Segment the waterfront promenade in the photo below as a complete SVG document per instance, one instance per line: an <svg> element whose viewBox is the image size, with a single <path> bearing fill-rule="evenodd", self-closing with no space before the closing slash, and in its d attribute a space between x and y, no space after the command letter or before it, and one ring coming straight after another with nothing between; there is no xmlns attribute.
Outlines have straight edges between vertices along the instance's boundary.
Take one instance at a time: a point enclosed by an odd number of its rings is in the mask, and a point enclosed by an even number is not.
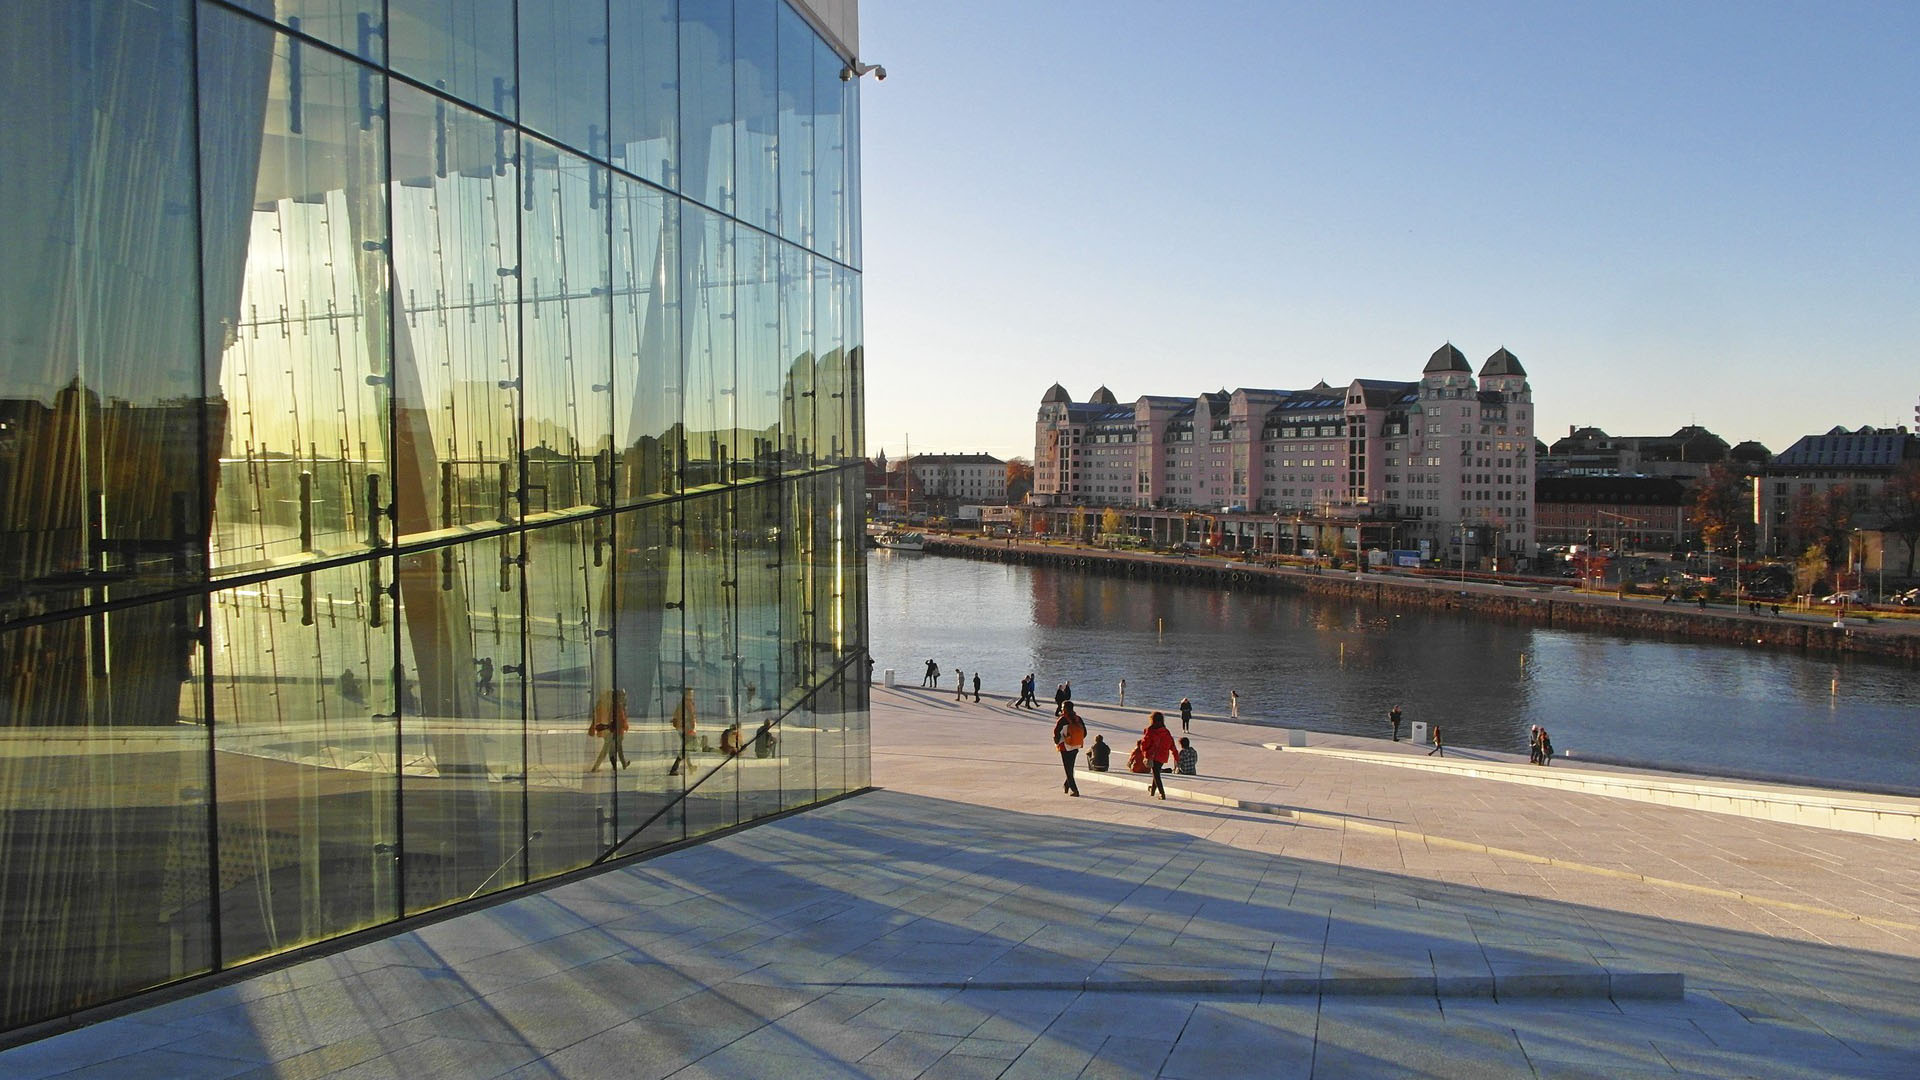
<svg viewBox="0 0 1920 1080"><path fill-rule="evenodd" d="M1063 797L1048 715L916 689L874 689L874 792L0 1054L0 1076L29 1077L927 1077L1912 1077L1920 1071L1920 853L1913 841L1767 821L1472 774L1528 766L1461 749L1442 759L1381 739L1313 735L1297 750L1276 730L1198 717L1201 777L1169 777L1170 800L1146 801L1140 777L1081 775L1082 798ZM1083 712L1123 760L1143 713L1089 704ZM1627 770L1574 767L1586 777L1631 777Z"/></svg>

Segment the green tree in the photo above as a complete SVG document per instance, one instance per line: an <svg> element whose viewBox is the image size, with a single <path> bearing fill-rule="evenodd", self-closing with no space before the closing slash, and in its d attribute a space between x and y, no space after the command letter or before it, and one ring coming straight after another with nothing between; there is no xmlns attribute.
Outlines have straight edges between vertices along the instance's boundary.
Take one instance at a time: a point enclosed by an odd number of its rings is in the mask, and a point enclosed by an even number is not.
<svg viewBox="0 0 1920 1080"><path fill-rule="evenodd" d="M1088 509L1084 506L1075 506L1072 515L1072 535L1077 539L1084 539L1089 515Z"/></svg>

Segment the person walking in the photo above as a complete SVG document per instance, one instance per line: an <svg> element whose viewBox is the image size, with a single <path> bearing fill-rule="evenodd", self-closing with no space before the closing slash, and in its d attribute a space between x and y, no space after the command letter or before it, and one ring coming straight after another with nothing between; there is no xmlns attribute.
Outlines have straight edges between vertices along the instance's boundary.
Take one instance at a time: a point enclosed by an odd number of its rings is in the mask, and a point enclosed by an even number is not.
<svg viewBox="0 0 1920 1080"><path fill-rule="evenodd" d="M1020 698L1015 702L1016 706L1031 708L1037 708L1037 702L1035 695L1036 677L1034 673L1029 673L1021 682Z"/></svg>
<svg viewBox="0 0 1920 1080"><path fill-rule="evenodd" d="M677 755L669 770L668 776L678 775L683 766L691 772L689 756L697 728L694 695L692 688L684 688L678 705L670 721L670 725L679 744Z"/></svg>
<svg viewBox="0 0 1920 1080"><path fill-rule="evenodd" d="M1167 799L1161 772L1176 751L1173 737L1166 727L1163 714L1157 710L1150 714L1149 723L1143 733L1141 745L1150 768L1151 777L1148 793L1150 798L1157 793L1162 801Z"/></svg>
<svg viewBox="0 0 1920 1080"><path fill-rule="evenodd" d="M1429 735L1432 747L1427 756L1439 755L1444 757L1444 747L1440 727L1437 723L1431 725L1429 729Z"/></svg>
<svg viewBox="0 0 1920 1080"><path fill-rule="evenodd" d="M1118 705L1124 707L1125 703L1126 683L1126 679L1122 678L1118 681Z"/></svg>
<svg viewBox="0 0 1920 1080"><path fill-rule="evenodd" d="M1065 777L1062 791L1073 798L1081 796L1074 775L1075 762L1086 735L1085 724L1075 711L1070 701L1063 703L1053 731L1054 744L1060 755Z"/></svg>
<svg viewBox="0 0 1920 1080"><path fill-rule="evenodd" d="M1543 725L1536 728L1539 736L1539 744L1540 764L1550 767L1554 752L1553 745L1549 734Z"/></svg>
<svg viewBox="0 0 1920 1080"><path fill-rule="evenodd" d="M1392 741L1398 742L1402 720L1402 707L1397 704L1390 709L1389 716L1392 732Z"/></svg>
<svg viewBox="0 0 1920 1080"><path fill-rule="evenodd" d="M1104 742L1104 737L1100 735L1095 735L1093 744L1088 749L1089 767L1092 771L1101 772L1107 772L1109 768L1111 746Z"/></svg>
<svg viewBox="0 0 1920 1080"><path fill-rule="evenodd" d="M1184 732L1189 730L1190 721L1192 713L1192 705L1189 698L1183 697L1179 704L1181 723L1181 730Z"/></svg>
<svg viewBox="0 0 1920 1080"><path fill-rule="evenodd" d="M1529 734L1529 764L1541 765L1541 727L1537 724L1531 726Z"/></svg>
<svg viewBox="0 0 1920 1080"><path fill-rule="evenodd" d="M1239 696L1236 689L1230 691L1230 717L1234 719L1239 719Z"/></svg>
<svg viewBox="0 0 1920 1080"><path fill-rule="evenodd" d="M1056 710L1056 715L1058 714L1062 705L1069 700L1071 696L1066 682L1057 683L1055 696Z"/></svg>
<svg viewBox="0 0 1920 1080"><path fill-rule="evenodd" d="M963 670L956 668L956 693L955 700L960 701L964 700L966 695L966 676Z"/></svg>
<svg viewBox="0 0 1920 1080"><path fill-rule="evenodd" d="M630 767L630 762L624 752L623 737L630 728L624 689L610 689L602 692L594 707L588 733L602 740L597 754L588 771L596 771L602 763L610 760L615 771L622 767Z"/></svg>
<svg viewBox="0 0 1920 1080"><path fill-rule="evenodd" d="M982 682L980 673L976 670L972 678L972 695L974 703L979 703L980 699Z"/></svg>

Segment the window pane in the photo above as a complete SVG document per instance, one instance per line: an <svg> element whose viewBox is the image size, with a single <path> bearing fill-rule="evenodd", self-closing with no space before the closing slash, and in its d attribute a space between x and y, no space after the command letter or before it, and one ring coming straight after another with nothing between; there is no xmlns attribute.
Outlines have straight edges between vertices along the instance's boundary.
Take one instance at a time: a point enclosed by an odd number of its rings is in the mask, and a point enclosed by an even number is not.
<svg viewBox="0 0 1920 1080"><path fill-rule="evenodd" d="M524 882L522 795L525 775L522 710L525 671L521 533L507 534L403 557L399 569L399 747L403 814L403 875L406 912L420 911Z"/></svg>
<svg viewBox="0 0 1920 1080"><path fill-rule="evenodd" d="M780 489L767 484L740 488L735 495L735 569L738 627L735 645L740 656L742 747L739 780L743 819L780 810L779 729L760 734L764 724L779 717L789 683L780 634Z"/></svg>
<svg viewBox="0 0 1920 1080"><path fill-rule="evenodd" d="M190 20L183 2L72 5L62 0L26 0L10 4L0 83L9 104L6 139L0 141L0 207L9 238L0 255L0 370L0 595L0 616L57 610L83 602L80 585L94 586L93 599L119 598L202 578L208 502L204 472L200 318L192 271L196 254ZM258 101L266 72L235 64L226 72ZM0 686L11 680L17 659L0 655ZM136 154L128 151L123 132L144 132Z"/></svg>
<svg viewBox="0 0 1920 1080"><path fill-rule="evenodd" d="M385 50L381 32L382 0L271 0L271 17L292 29L330 43L376 64L383 62ZM259 0L254 0L253 10L260 10Z"/></svg>
<svg viewBox="0 0 1920 1080"><path fill-rule="evenodd" d="M620 455L616 475L616 501L626 503L676 492L680 451L680 398L682 354L678 296L677 229L680 203L643 184L615 176L612 189L613 299L614 340L613 403L614 440Z"/></svg>
<svg viewBox="0 0 1920 1080"><path fill-rule="evenodd" d="M680 13L680 136L678 191L712 208L731 213L734 184L734 71L733 7L732 3L684 3Z"/></svg>
<svg viewBox="0 0 1920 1080"><path fill-rule="evenodd" d="M610 272L608 246L607 168L528 138L523 149L524 204L523 336L526 352L526 483L529 514L539 514L609 504L612 484L611 423L612 396Z"/></svg>
<svg viewBox="0 0 1920 1080"><path fill-rule="evenodd" d="M778 231L780 157L778 147L778 60L776 12L787 8L780 0L736 0L735 109L738 121L734 127L737 194L733 212L738 219L770 231Z"/></svg>
<svg viewBox="0 0 1920 1080"><path fill-rule="evenodd" d="M785 248L781 262L781 306L783 375L782 402L783 468L791 472L810 466L814 447L816 397L814 381L813 340L815 319L813 257L795 248Z"/></svg>
<svg viewBox="0 0 1920 1080"><path fill-rule="evenodd" d="M510 119L517 114L513 15L515 0L389 0L388 37L392 69L461 100Z"/></svg>
<svg viewBox="0 0 1920 1080"><path fill-rule="evenodd" d="M729 481L737 434L735 422L735 297L734 222L717 214L687 204L682 210L681 289L685 314L683 403L685 456L682 479L688 489Z"/></svg>
<svg viewBox="0 0 1920 1080"><path fill-rule="evenodd" d="M210 6L201 17L202 55L211 66L252 49L270 50L271 63L253 94L203 95L203 175L246 178L248 186L205 201L208 322L220 330L211 372L227 410L212 547L215 566L235 570L310 554L336 554L364 548L385 530L369 517L368 477L386 477L388 289L383 79L363 78L364 68Z"/></svg>
<svg viewBox="0 0 1920 1080"><path fill-rule="evenodd" d="M838 285L838 268L824 259L816 258L813 262L815 393L815 458L829 462L839 461L843 453L847 406L841 343L842 292Z"/></svg>
<svg viewBox="0 0 1920 1080"><path fill-rule="evenodd" d="M463 526L496 527L513 519L519 445L520 376L518 354L520 272L515 219L519 206L517 147L511 129L430 95L394 84L393 260L396 301L403 313L394 326L395 447L392 484L398 531L405 538Z"/></svg>
<svg viewBox="0 0 1920 1080"><path fill-rule="evenodd" d="M783 387L782 343L780 317L780 271L785 244L750 230L737 230L736 342L738 350L738 457L736 477L771 476L778 474Z"/></svg>
<svg viewBox="0 0 1920 1080"><path fill-rule="evenodd" d="M778 105L780 180L780 234L787 240L805 246L811 244L814 224L813 165L814 86L813 73L815 35L802 16L789 6L781 4L778 33L779 92Z"/></svg>
<svg viewBox="0 0 1920 1080"><path fill-rule="evenodd" d="M685 838L684 806L676 802L686 783L684 768L675 768L684 748L675 722L691 715L695 737L705 723L696 701L682 706L687 681L682 648L686 613L681 564L676 550L678 505L652 505L618 515L614 521L613 685L627 692L630 728L625 747L637 764L620 779L613 832L621 839L645 828L620 850L623 855Z"/></svg>
<svg viewBox="0 0 1920 1080"><path fill-rule="evenodd" d="M220 831L222 961L236 963L349 932L392 918L397 914L397 760L392 623L387 598L371 591L370 566L329 569L218 592L213 596L214 688Z"/></svg>
<svg viewBox="0 0 1920 1080"><path fill-rule="evenodd" d="M602 161L608 152L608 0L543 0L539 3L523 2L519 5L519 49L522 125Z"/></svg>
<svg viewBox="0 0 1920 1080"><path fill-rule="evenodd" d="M615 164L636 175L665 186L675 185L679 116L678 0L625 0L611 6L612 159Z"/></svg>
<svg viewBox="0 0 1920 1080"><path fill-rule="evenodd" d="M844 186L846 142L843 131L842 95L849 93L853 81L842 82L839 76L845 62L826 45L816 39L814 51L814 174L815 218L812 249L830 258L843 260L845 192Z"/></svg>
<svg viewBox="0 0 1920 1080"><path fill-rule="evenodd" d="M0 730L8 750L0 756L0 874L0 905L10 930L0 937L0 977L4 977L0 1024L7 1028L68 1013L76 1003L97 1002L209 969L214 962L209 914L207 738L203 656L183 626L199 624L199 604L173 602L46 624L0 634L0 655L37 657L37 664L13 670L0 685ZM118 645L110 661L103 641Z"/></svg>
<svg viewBox="0 0 1920 1080"><path fill-rule="evenodd" d="M648 766L633 725L644 717L644 703L634 701L630 687L615 683L611 611L613 574L612 519L603 517L528 531L527 540L529 743L528 792L531 870L537 878L585 865L613 842L615 785L634 778L635 768Z"/></svg>

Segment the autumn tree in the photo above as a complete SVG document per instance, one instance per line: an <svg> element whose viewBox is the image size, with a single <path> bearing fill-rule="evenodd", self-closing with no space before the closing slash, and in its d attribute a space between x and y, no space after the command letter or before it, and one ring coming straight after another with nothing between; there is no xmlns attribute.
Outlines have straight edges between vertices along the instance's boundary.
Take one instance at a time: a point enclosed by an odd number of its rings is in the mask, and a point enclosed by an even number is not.
<svg viewBox="0 0 1920 1080"><path fill-rule="evenodd" d="M1024 501L1027 495L1032 491L1034 483L1034 469L1032 464L1024 458L1016 457L1006 462L1005 473L1006 499L1009 504L1018 504Z"/></svg>
<svg viewBox="0 0 1920 1080"><path fill-rule="evenodd" d="M1818 547L1827 565L1845 562L1854 518L1854 499L1848 485L1836 485L1825 490L1802 496L1793 503L1790 513L1790 525L1801 544L1809 548Z"/></svg>
<svg viewBox="0 0 1920 1080"><path fill-rule="evenodd" d="M1711 551L1734 546L1736 542L1750 545L1751 507L1748 478L1736 470L1724 465L1715 465L1695 488L1688 513L1689 521L1699 532L1705 549Z"/></svg>
<svg viewBox="0 0 1920 1080"><path fill-rule="evenodd" d="M1914 575L1915 549L1920 542L1920 460L1909 460L1902 463L1890 478L1880 497L1880 508L1885 516L1884 531L1900 538L1906 544L1906 560L1904 577L1910 578Z"/></svg>
<svg viewBox="0 0 1920 1080"><path fill-rule="evenodd" d="M1101 518L1101 532L1109 536L1119 536L1125 531L1125 516L1118 507L1108 507L1103 512Z"/></svg>

